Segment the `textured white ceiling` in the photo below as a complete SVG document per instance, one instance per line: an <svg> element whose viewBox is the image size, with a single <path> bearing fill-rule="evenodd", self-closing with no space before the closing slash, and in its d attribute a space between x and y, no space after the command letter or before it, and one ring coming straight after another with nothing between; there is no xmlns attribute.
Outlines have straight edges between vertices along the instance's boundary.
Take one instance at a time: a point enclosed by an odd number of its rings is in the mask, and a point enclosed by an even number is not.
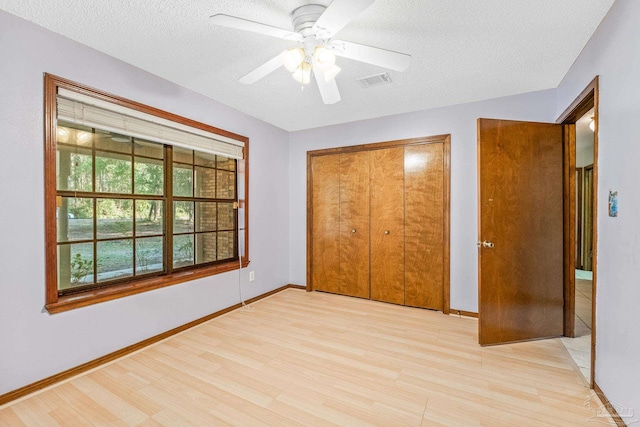
<svg viewBox="0 0 640 427"><path fill-rule="evenodd" d="M237 79L293 44L279 39L211 25L208 16L221 13L291 29L290 13L302 4L330 5L331 0L145 0L0 0L0 8L14 14L289 131L298 130L552 88L557 86L615 0L379 0L338 33L336 38L411 54L414 58L411 67L403 73L389 71L393 83L364 89L355 79L386 71L377 67L338 57L342 71L336 79L343 101L333 105L323 105L316 84L307 85L303 91L283 67L253 85L242 85Z"/></svg>

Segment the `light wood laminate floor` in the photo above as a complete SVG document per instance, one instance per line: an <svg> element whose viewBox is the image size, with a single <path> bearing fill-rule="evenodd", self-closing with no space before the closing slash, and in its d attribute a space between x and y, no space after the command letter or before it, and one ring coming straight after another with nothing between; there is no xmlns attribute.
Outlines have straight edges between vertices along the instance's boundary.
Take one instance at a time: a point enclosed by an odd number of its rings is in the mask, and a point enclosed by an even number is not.
<svg viewBox="0 0 640 427"><path fill-rule="evenodd" d="M102 367L0 408L0 425L23 426L140 425L144 426L299 425L468 426L565 426L594 425L593 418L601 404L572 365L559 339L481 348L477 343L477 321L430 311L334 295L290 289L252 304L252 310L236 310Z"/></svg>

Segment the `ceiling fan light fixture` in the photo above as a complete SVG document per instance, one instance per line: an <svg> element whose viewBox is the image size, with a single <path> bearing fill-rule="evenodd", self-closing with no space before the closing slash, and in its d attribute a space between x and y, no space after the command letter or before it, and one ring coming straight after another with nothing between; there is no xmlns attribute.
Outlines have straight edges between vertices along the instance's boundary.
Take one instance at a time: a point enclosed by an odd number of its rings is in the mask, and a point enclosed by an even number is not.
<svg viewBox="0 0 640 427"><path fill-rule="evenodd" d="M288 71L293 73L299 68L305 59L306 56L303 48L297 47L299 48L292 48L284 51L280 54L283 64Z"/></svg>
<svg viewBox="0 0 640 427"><path fill-rule="evenodd" d="M329 49L325 47L320 45L315 48L313 56L314 62L317 67L322 71L325 72L335 66L336 57L334 53Z"/></svg>
<svg viewBox="0 0 640 427"><path fill-rule="evenodd" d="M328 82L335 78L337 75L341 70L341 68L336 65L331 66L328 70L324 71L324 77L326 82Z"/></svg>
<svg viewBox="0 0 640 427"><path fill-rule="evenodd" d="M292 73L292 77L298 82L304 85L309 84L311 79L311 75L312 67L310 63L306 62L302 62L298 68Z"/></svg>

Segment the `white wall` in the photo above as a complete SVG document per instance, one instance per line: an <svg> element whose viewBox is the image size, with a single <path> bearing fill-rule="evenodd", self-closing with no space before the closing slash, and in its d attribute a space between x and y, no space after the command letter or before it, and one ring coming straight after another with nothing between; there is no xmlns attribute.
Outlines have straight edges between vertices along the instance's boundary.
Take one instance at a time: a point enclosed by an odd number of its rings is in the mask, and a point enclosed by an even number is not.
<svg viewBox="0 0 640 427"><path fill-rule="evenodd" d="M534 121L555 121L555 91L551 90L442 108L291 133L289 165L290 169L290 283L306 285L306 151L311 150L443 134L451 134L451 308L477 312L477 188L476 119L482 117Z"/></svg>
<svg viewBox="0 0 640 427"><path fill-rule="evenodd" d="M261 294L288 283L288 133L279 129L27 22L0 11L0 101L2 120L0 167L0 260L2 303L0 310L0 394L4 393L72 367L239 302L237 272L232 272L50 316L43 308L45 291L44 239L43 116L43 72L49 72L121 96L249 137L250 141L250 270L256 270L256 281L250 284L244 279L244 294L246 298Z"/></svg>
<svg viewBox="0 0 640 427"><path fill-rule="evenodd" d="M593 145L585 147L576 147L576 167L584 167L593 164L594 160L594 149Z"/></svg>
<svg viewBox="0 0 640 427"><path fill-rule="evenodd" d="M640 197L638 172L640 165L640 27L640 2L636 0L617 0L584 50L565 77L558 89L557 113L563 111L597 74L600 78L598 181L598 234L596 331L597 335L595 380L610 400L623 408L636 410L634 420L640 416L640 334L637 329L640 324ZM607 196L610 189L619 191L619 218L608 218Z"/></svg>

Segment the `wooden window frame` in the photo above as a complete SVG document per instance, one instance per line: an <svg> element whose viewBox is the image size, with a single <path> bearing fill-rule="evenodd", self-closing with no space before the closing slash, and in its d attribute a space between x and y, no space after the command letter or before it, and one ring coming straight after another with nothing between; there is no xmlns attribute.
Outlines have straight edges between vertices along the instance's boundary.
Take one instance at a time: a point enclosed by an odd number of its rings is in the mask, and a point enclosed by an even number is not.
<svg viewBox="0 0 640 427"><path fill-rule="evenodd" d="M57 313L152 290L238 269L240 265L244 268L249 265L249 148L249 139L245 137L149 106L117 96L49 74L45 74L44 83L44 127L45 161L44 169L45 181L45 281L46 285L45 306L49 313ZM236 171L237 175L244 174L244 199L240 201L240 208L244 209L244 227L238 231L244 234L244 247L240 249L240 263L237 258L231 261L179 270L168 274L139 279L67 295L59 295L57 279L57 271L56 172L56 121L57 109L56 98L59 87L71 90L118 105L136 110L178 123L244 142L243 159L237 160ZM238 243L241 237L237 235Z"/></svg>

